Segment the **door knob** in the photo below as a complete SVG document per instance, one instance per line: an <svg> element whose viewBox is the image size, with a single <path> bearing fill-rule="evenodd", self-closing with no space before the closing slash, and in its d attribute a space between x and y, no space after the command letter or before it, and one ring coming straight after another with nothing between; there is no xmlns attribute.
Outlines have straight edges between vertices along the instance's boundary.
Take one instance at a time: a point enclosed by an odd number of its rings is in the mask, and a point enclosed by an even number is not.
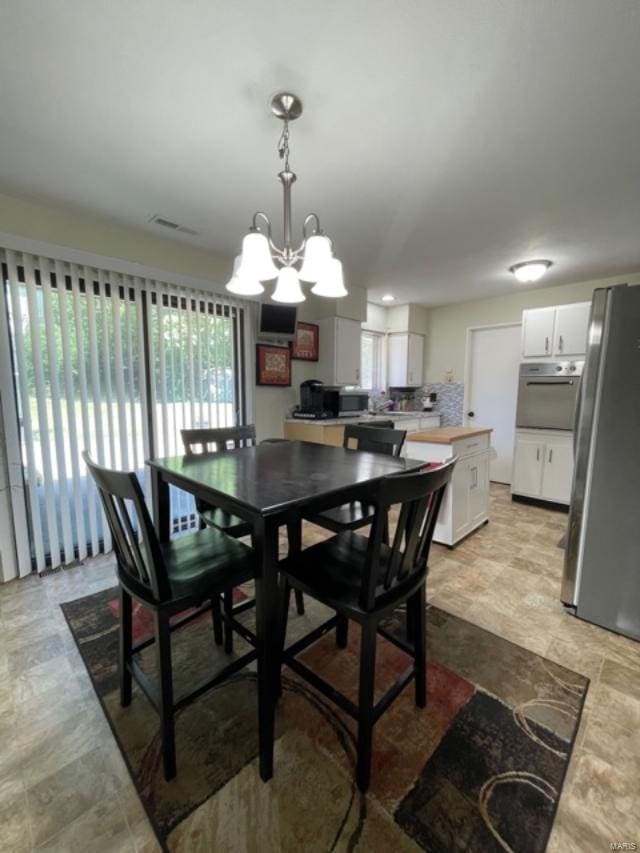
<svg viewBox="0 0 640 853"><path fill-rule="evenodd" d="M474 417L475 415L474 411L470 411L467 413L468 417Z"/></svg>

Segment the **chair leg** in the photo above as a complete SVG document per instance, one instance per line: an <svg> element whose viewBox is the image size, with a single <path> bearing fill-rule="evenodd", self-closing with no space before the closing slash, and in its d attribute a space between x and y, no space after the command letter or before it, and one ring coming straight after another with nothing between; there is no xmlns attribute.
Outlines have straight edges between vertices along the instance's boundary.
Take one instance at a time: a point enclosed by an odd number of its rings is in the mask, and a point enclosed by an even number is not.
<svg viewBox="0 0 640 853"><path fill-rule="evenodd" d="M219 646L223 644L223 630L220 598L217 593L211 600L211 606L213 628L215 644Z"/></svg>
<svg viewBox="0 0 640 853"><path fill-rule="evenodd" d="M417 707L422 708L426 707L427 697L426 692L426 591L424 583L414 596L412 625L413 630L415 677L415 702Z"/></svg>
<svg viewBox="0 0 640 853"><path fill-rule="evenodd" d="M131 703L132 687L132 678L129 666L132 655L132 602L131 597L121 585L120 587L120 622L119 655L120 705L125 708Z"/></svg>
<svg viewBox="0 0 640 853"><path fill-rule="evenodd" d="M348 640L348 620L346 617L338 615L338 620L336 626L336 645L342 649L346 648Z"/></svg>
<svg viewBox="0 0 640 853"><path fill-rule="evenodd" d="M289 559L294 556L299 556L302 548L302 522L300 518L287 524L288 552ZM294 592L296 604L296 608L298 615L303 615L305 611L303 595L301 591L296 589Z"/></svg>
<svg viewBox="0 0 640 853"><path fill-rule="evenodd" d="M281 696L282 691L281 676L283 660L283 653L286 642L286 635L288 620L288 614L290 602L291 588L284 575L280 575L278 582L279 622L279 636L280 664L278 670L278 675L277 696Z"/></svg>
<svg viewBox="0 0 640 853"><path fill-rule="evenodd" d="M405 613L406 631L407 641L411 644L414 640L414 621L412 617L412 606L410 600L406 602L405 608L406 612Z"/></svg>
<svg viewBox="0 0 640 853"><path fill-rule="evenodd" d="M364 623L362 627L361 655L360 660L358 737L357 748L357 784L360 791L365 794L369 786L371 771L374 698L377 625L371 620Z"/></svg>
<svg viewBox="0 0 640 853"><path fill-rule="evenodd" d="M226 617L225 622L225 634L224 649L227 654L233 653L233 628L228 620L232 618L233 614L233 589L229 589L224 592L223 596L224 612Z"/></svg>
<svg viewBox="0 0 640 853"><path fill-rule="evenodd" d="M156 644L158 668L160 683L160 702L159 706L163 758L164 778L169 781L176 776L175 731L170 636L169 617L161 611L155 613Z"/></svg>

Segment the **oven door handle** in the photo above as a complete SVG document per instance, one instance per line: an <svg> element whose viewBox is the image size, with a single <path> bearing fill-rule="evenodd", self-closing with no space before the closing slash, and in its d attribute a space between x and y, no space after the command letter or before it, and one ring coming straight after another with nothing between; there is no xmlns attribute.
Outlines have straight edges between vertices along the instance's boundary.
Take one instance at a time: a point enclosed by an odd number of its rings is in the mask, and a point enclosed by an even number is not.
<svg viewBox="0 0 640 853"><path fill-rule="evenodd" d="M569 385L573 385L575 380L571 379L567 380L559 380L555 381L535 380L527 381L526 384L527 386L538 385L552 386Z"/></svg>

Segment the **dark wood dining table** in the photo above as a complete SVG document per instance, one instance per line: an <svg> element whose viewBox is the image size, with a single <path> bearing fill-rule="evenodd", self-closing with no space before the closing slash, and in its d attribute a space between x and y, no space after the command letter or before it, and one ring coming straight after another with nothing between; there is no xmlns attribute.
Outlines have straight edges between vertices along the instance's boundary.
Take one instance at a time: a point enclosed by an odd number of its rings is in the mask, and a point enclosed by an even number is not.
<svg viewBox="0 0 640 853"><path fill-rule="evenodd" d="M240 517L252 525L254 546L259 560L256 581L256 623L258 699L259 765L261 778L266 782L273 774L274 728L280 664L277 585L278 571L278 527L287 524L300 524L302 518L348 501L365 497L369 486L389 474L417 470L425 466L425 462L305 442L272 443L205 455L181 456L147 460L151 473L154 520L160 541L167 542L171 534L170 484Z"/></svg>

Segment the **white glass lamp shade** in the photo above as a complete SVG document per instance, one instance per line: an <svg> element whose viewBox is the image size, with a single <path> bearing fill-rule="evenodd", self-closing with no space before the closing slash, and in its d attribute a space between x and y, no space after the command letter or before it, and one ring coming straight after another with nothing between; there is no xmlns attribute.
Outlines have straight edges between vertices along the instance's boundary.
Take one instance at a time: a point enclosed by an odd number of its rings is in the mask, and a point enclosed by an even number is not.
<svg viewBox="0 0 640 853"><path fill-rule="evenodd" d="M300 286L300 282L297 271L291 267L285 267L280 270L277 281L276 287L272 296L272 299L277 302L294 304L305 301L305 296Z"/></svg>
<svg viewBox="0 0 640 853"><path fill-rule="evenodd" d="M256 231L248 233L243 239L239 273L249 278L263 281L273 279L278 276L278 269L273 262L267 236Z"/></svg>
<svg viewBox="0 0 640 853"><path fill-rule="evenodd" d="M323 274L316 284L312 287L311 292L316 295L333 298L340 298L349 294L344 285L342 264L337 258L331 258L327 263Z"/></svg>
<svg viewBox="0 0 640 853"><path fill-rule="evenodd" d="M234 261L232 279L225 285L228 291L237 295L246 296L258 295L264 292L264 287L257 279L249 277L245 275L240 275L239 271L241 263L241 257L237 256Z"/></svg>
<svg viewBox="0 0 640 853"><path fill-rule="evenodd" d="M304 281L315 282L319 280L323 274L326 266L332 257L332 251L331 242L328 237L321 235L312 235L306 242L302 266L299 273L299 277Z"/></svg>
<svg viewBox="0 0 640 853"><path fill-rule="evenodd" d="M520 263L510 267L510 270L520 282L525 283L534 282L538 280L544 275L551 265L551 262L547 260L537 260L535 261Z"/></svg>

